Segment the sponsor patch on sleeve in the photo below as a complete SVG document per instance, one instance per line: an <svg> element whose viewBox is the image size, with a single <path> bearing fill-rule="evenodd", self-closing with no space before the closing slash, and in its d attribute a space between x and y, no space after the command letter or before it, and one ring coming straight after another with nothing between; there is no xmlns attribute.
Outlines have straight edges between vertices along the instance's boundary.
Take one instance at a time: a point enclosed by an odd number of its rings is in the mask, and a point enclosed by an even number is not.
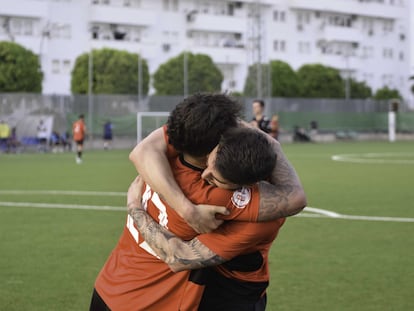
<svg viewBox="0 0 414 311"><path fill-rule="evenodd" d="M250 188L246 188L244 187L234 192L232 197L231 200L234 206L235 206L238 208L244 208L249 204L251 197L251 192Z"/></svg>

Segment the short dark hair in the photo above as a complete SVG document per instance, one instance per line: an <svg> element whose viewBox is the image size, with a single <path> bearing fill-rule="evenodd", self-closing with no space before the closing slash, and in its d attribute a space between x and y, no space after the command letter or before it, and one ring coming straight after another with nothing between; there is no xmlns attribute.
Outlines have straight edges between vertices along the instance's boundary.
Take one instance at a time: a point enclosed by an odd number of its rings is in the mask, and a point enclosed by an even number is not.
<svg viewBox="0 0 414 311"><path fill-rule="evenodd" d="M198 93L186 98L176 106L169 116L167 123L167 132L169 139L169 143L173 145L176 150L187 153L193 156L204 156L211 152L219 142L220 138L224 131L231 127L237 126L238 120L241 110L241 105L226 94Z"/></svg>
<svg viewBox="0 0 414 311"><path fill-rule="evenodd" d="M79 117L79 119L84 119L84 114L80 114Z"/></svg>
<svg viewBox="0 0 414 311"><path fill-rule="evenodd" d="M266 136L256 130L247 128L235 128L228 130L223 134L218 147L216 159L214 164L216 168L224 178L232 183L240 185L247 185L252 184L261 180L266 180L270 175L276 163L277 156Z"/></svg>
<svg viewBox="0 0 414 311"><path fill-rule="evenodd" d="M255 102L259 103L262 108L264 108L265 104L265 102L264 101L260 99L257 99L253 101L253 103L257 103Z"/></svg>

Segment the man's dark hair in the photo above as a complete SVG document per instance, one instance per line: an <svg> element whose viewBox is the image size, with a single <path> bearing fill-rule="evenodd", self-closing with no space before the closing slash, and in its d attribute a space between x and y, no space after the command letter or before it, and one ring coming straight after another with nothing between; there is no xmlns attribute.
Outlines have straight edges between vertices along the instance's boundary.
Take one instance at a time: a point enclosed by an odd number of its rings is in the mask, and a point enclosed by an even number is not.
<svg viewBox="0 0 414 311"><path fill-rule="evenodd" d="M80 114L79 117L79 119L84 119L84 114Z"/></svg>
<svg viewBox="0 0 414 311"><path fill-rule="evenodd" d="M218 143L223 132L232 127L237 126L237 120L241 111L241 106L234 100L230 97L224 94L198 93L185 98L182 102L177 105L170 115L167 122L167 132L169 139L169 143L173 145L175 149L181 152L185 152L193 156L202 156L206 155L212 151Z"/></svg>
<svg viewBox="0 0 414 311"><path fill-rule="evenodd" d="M252 184L261 180L266 180L270 175L276 163L276 154L266 136L256 130L245 128L236 128L228 130L223 134L218 147L217 155L214 166L226 180L239 185L247 185Z"/></svg>
<svg viewBox="0 0 414 311"><path fill-rule="evenodd" d="M264 108L265 104L265 102L264 101L260 99L257 99L252 102L255 103L255 102L259 103L262 108Z"/></svg>

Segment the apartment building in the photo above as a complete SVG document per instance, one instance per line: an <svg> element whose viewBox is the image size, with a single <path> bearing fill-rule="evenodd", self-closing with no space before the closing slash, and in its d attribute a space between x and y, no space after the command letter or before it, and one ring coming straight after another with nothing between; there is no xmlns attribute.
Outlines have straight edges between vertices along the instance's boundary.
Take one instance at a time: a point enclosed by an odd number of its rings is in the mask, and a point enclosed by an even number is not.
<svg viewBox="0 0 414 311"><path fill-rule="evenodd" d="M265 63L275 59L286 61L295 69L306 63L321 63L339 69L344 77L351 77L363 81L375 89L385 86L399 89L404 96L409 96L410 52L410 0L246 0L242 1L218 0L0 0L0 40L14 41L28 48L40 56L44 73L43 92L47 94L70 94L70 74L76 59L79 55L92 49L107 47L140 53L148 62L152 74L159 65L183 51L208 54L223 73L225 79L221 88L239 91L243 89L248 66L257 62Z"/></svg>

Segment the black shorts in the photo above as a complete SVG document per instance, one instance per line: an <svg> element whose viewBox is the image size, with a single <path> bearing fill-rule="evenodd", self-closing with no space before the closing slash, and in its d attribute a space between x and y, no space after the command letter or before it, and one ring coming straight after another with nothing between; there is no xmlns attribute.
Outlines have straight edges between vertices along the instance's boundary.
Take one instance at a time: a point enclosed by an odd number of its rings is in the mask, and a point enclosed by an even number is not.
<svg viewBox="0 0 414 311"><path fill-rule="evenodd" d="M198 311L208 311L212 310L219 311L264 311L266 307L266 296L265 292L269 282L245 282L235 279L225 277L214 268L205 268L206 276L206 286L199 307ZM241 271L240 269L233 271Z"/></svg>
<svg viewBox="0 0 414 311"><path fill-rule="evenodd" d="M75 141L77 145L83 145L84 144L84 140L83 139L81 140L77 140Z"/></svg>
<svg viewBox="0 0 414 311"><path fill-rule="evenodd" d="M95 288L93 292L93 293L89 310L92 311L111 311L108 306L107 306L103 300L99 295L96 290Z"/></svg>

